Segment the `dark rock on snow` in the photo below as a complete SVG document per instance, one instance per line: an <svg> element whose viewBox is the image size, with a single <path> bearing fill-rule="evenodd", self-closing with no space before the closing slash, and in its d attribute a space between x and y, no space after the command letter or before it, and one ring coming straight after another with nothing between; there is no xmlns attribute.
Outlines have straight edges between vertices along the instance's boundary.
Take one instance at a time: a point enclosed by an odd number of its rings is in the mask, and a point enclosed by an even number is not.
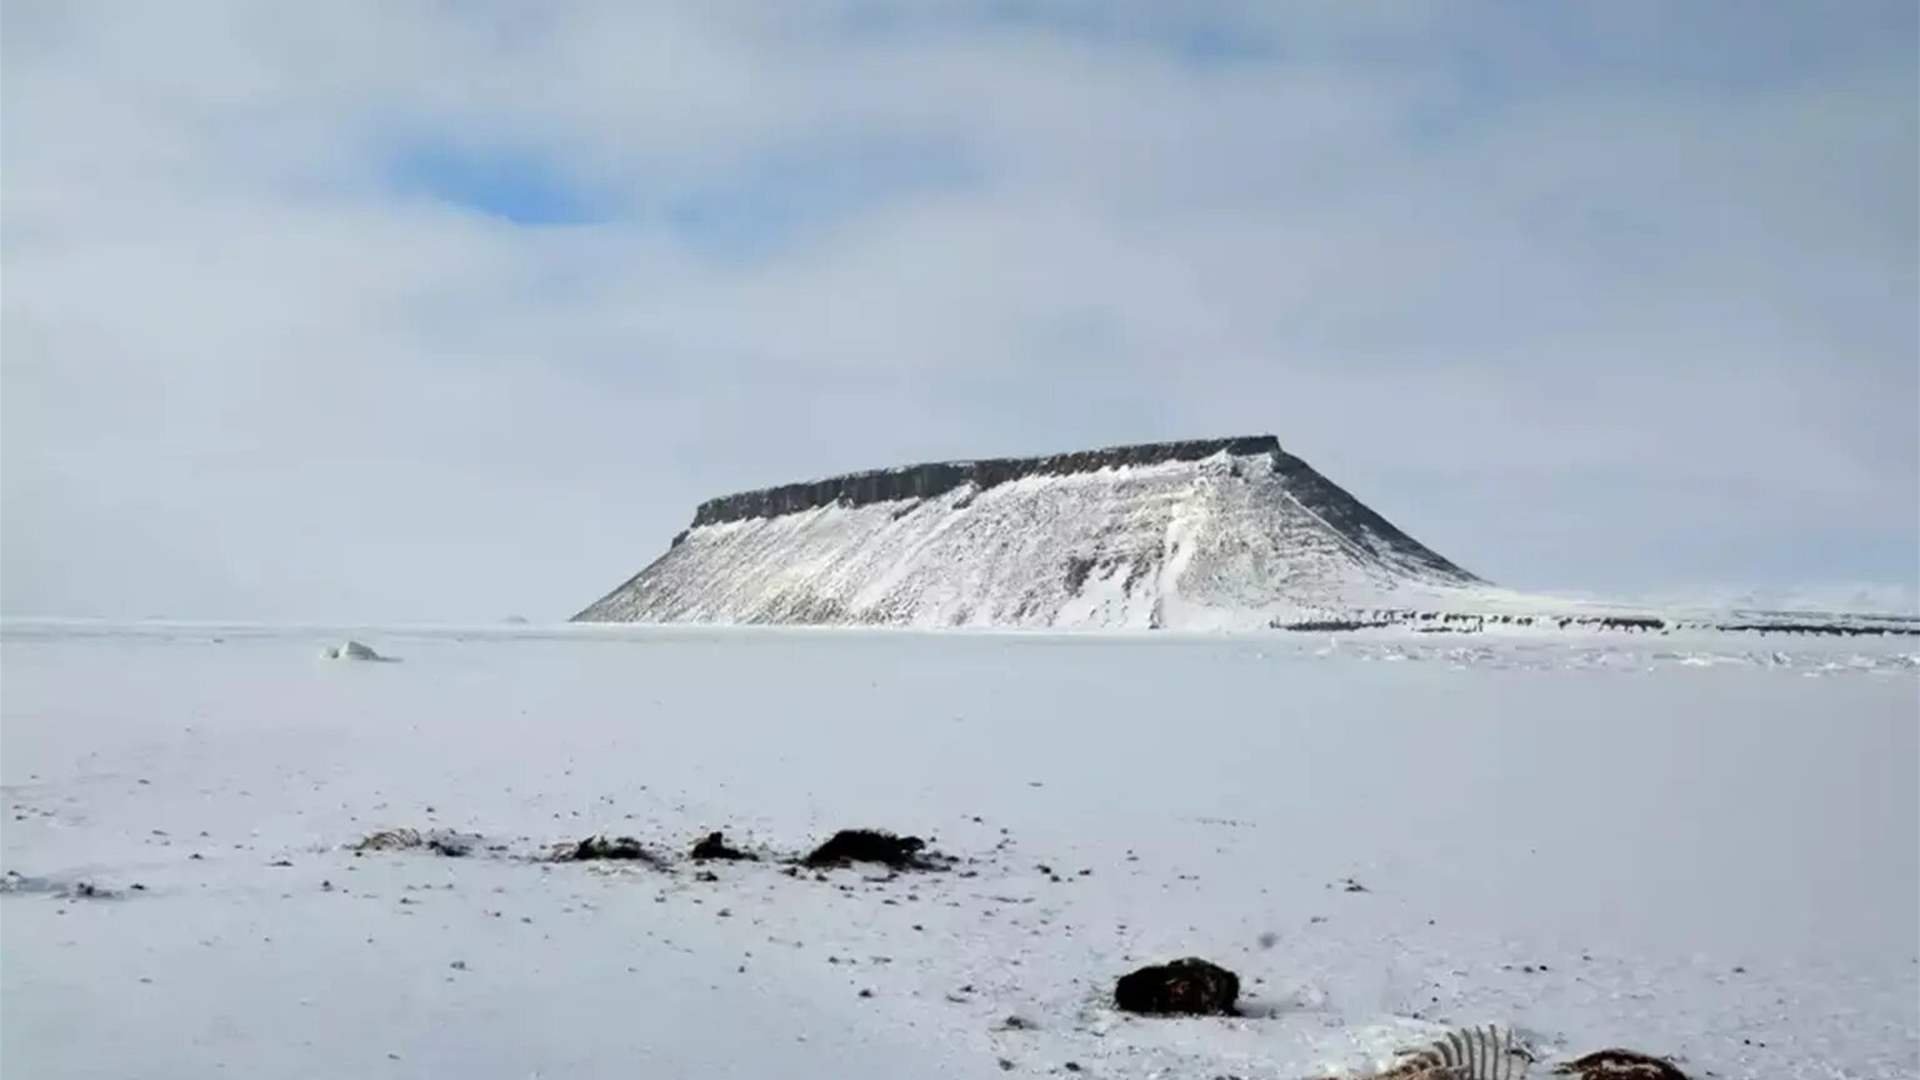
<svg viewBox="0 0 1920 1080"><path fill-rule="evenodd" d="M559 861L584 861L607 860L639 861L654 864L659 863L657 857L647 850L634 838L624 836L610 839L600 835L580 840L570 851L564 850L558 857Z"/></svg>
<svg viewBox="0 0 1920 1080"><path fill-rule="evenodd" d="M893 869L938 869L940 864L924 852L925 841L915 836L900 836L881 830L853 829L836 832L830 839L813 850L801 861L809 868L839 867L858 862L883 864Z"/></svg>
<svg viewBox="0 0 1920 1080"><path fill-rule="evenodd" d="M694 845L690 853L692 859L702 861L711 859L732 860L755 860L758 856L729 846L725 843L722 832L716 831L711 833Z"/></svg>
<svg viewBox="0 0 1920 1080"><path fill-rule="evenodd" d="M1190 957L1176 960L1164 965L1150 965L1122 976L1116 984L1114 998L1116 1006L1124 1011L1155 1015L1236 1015L1240 984L1234 973L1202 959Z"/></svg>

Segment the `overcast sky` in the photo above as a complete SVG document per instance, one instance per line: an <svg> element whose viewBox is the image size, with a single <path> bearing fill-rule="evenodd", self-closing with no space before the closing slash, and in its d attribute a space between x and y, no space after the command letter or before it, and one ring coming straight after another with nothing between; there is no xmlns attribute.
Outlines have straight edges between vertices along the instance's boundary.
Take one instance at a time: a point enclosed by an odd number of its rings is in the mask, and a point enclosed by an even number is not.
<svg viewBox="0 0 1920 1080"><path fill-rule="evenodd" d="M1915 4L1893 3L1300 4L1032 3L105 3L4 1L0 166L0 609L10 614L433 620L566 617L657 556L703 498L747 487L911 461L1264 431L1451 560L1507 585L1608 594L1815 587L1912 604L1920 571L1920 385Z"/></svg>

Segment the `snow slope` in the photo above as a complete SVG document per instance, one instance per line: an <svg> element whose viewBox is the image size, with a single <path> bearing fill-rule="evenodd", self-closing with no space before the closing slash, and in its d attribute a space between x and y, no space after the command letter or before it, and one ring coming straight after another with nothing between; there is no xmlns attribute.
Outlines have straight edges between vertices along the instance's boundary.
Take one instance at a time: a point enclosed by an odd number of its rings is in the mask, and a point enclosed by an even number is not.
<svg viewBox="0 0 1920 1080"><path fill-rule="evenodd" d="M1299 612L1381 605L1455 607L1486 594L1485 584L1410 538L1266 437L1115 448L1053 458L950 463L850 476L711 501L667 554L577 617L594 622L803 623L939 626L1154 628L1253 627Z"/></svg>
<svg viewBox="0 0 1920 1080"><path fill-rule="evenodd" d="M1417 636L956 634L590 626L428 630L11 624L0 627L0 864L31 881L0 895L0 1075L30 1077L1027 1077L1300 1077L1363 1073L1446 1023L1514 1023L1547 1061L1614 1043L1677 1056L1693 1077L1901 1079L1920 1072L1919 662L1909 641L1483 634L1466 643ZM719 827L737 844L790 854L848 824L913 830L964 861L956 872L891 879L852 870L789 878L773 863L613 869L532 861L548 843L625 832L670 852ZM1242 974L1253 1015L1233 1020L1131 1020L1105 1006L1112 979L1138 962L1204 954ZM469 829L506 848L463 859L342 849L385 827ZM319 652L351 636L404 663L331 664ZM84 881L118 892L111 898L58 895Z"/></svg>

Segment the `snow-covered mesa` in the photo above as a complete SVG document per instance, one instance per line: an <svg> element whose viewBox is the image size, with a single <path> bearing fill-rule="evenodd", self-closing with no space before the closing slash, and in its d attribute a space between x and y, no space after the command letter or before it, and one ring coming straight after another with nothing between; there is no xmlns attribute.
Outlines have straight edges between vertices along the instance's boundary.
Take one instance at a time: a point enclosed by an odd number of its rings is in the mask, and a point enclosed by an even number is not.
<svg viewBox="0 0 1920 1080"><path fill-rule="evenodd" d="M860 473L725 496L700 505L691 526L656 560L575 617L586 622L857 625L1053 629L1219 629L1356 627L1444 620L1455 631L1493 625L1776 626L1920 635L1920 617L1896 605L1787 610L1782 595L1749 595L1732 604L1678 596L1654 604L1531 595L1500 587L1429 549L1265 435L1105 448L1046 457L934 463Z"/></svg>
<svg viewBox="0 0 1920 1080"><path fill-rule="evenodd" d="M1499 592L1412 539L1263 435L1245 438L1111 448L1049 458L943 463L856 475L713 500L664 556L578 616L583 621L860 624L997 627L1201 628L1262 626L1279 616L1380 605L1458 608L1498 597Z"/></svg>

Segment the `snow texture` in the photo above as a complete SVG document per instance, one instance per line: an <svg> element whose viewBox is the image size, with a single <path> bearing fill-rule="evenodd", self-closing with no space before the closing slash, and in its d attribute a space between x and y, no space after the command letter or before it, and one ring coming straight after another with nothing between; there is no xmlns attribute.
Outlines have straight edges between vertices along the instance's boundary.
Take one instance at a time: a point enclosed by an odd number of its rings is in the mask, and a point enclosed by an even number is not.
<svg viewBox="0 0 1920 1080"><path fill-rule="evenodd" d="M0 1072L9 1077L1029 1077L1363 1076L1458 1026L1498 1024L1550 1065L1612 1045L1672 1056L1695 1078L1912 1078L1920 1068L1918 663L1910 641L1487 633L1466 644L1416 635L1081 635L567 626L428 630L9 623L0 629L0 782L8 888L0 889ZM1244 1016L1166 1019L1121 1015L1109 1002L1120 973L1183 956L1202 956L1240 975ZM960 860L947 871L892 875L873 865L789 876L783 860L851 827L894 828ZM547 862L552 845L631 835L671 864ZM350 633L407 664L333 664L314 656ZM688 846L715 829L762 860L693 862ZM461 858L407 843L352 849L372 833L462 837Z"/></svg>

